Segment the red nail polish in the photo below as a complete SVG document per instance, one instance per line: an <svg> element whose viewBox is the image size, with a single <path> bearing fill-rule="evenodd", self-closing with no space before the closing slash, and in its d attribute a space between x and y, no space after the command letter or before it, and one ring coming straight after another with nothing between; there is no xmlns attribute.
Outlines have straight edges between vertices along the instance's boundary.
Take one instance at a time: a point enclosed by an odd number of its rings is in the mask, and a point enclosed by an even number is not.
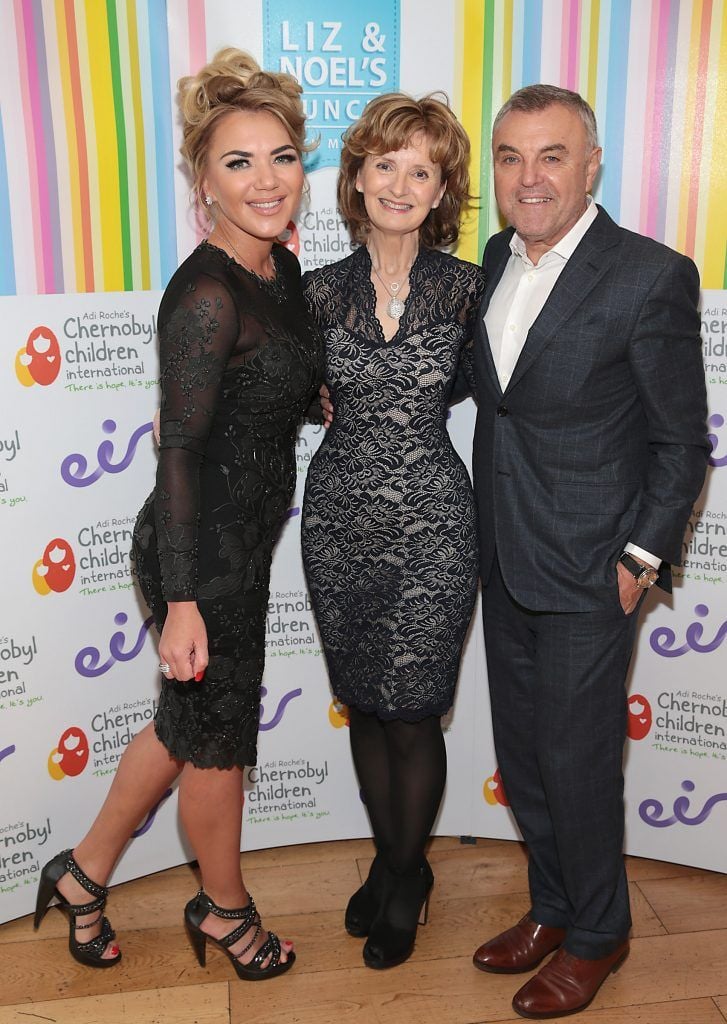
<svg viewBox="0 0 727 1024"><path fill-rule="evenodd" d="M204 676L204 671L201 671L196 673L194 677L196 682L201 682Z"/></svg>
<svg viewBox="0 0 727 1024"><path fill-rule="evenodd" d="M113 946L111 950L112 957L113 956L117 956L119 953L119 947L117 946Z"/></svg>

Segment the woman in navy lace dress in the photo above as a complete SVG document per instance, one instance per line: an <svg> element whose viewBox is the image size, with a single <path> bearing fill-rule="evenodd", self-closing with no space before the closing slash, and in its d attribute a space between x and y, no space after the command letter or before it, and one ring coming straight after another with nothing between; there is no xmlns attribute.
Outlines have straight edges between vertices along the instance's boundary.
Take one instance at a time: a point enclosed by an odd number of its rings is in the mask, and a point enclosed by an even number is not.
<svg viewBox="0 0 727 1024"><path fill-rule="evenodd" d="M460 365L467 362L473 323L484 287L481 269L438 250L456 241L461 207L468 198L468 139L448 107L430 96L418 102L398 93L374 100L345 136L339 180L339 204L358 248L347 259L305 275L306 300L326 339L326 377L335 411L334 421L309 468L303 517L304 561L334 693L349 709L352 753L373 828L377 854L365 885L349 901L345 924L351 934L369 937L363 952L366 965L382 969L404 961L413 948L418 915L434 880L423 851L440 803L446 772L446 755L440 720L452 704L462 647L473 607L478 573L474 502L469 476L450 441L446 426L447 410Z"/></svg>

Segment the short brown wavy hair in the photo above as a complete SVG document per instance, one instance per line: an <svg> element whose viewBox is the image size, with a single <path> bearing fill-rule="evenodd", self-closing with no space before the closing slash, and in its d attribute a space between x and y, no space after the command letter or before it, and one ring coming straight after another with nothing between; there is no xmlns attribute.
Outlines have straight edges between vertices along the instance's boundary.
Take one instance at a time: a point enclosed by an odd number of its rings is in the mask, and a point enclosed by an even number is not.
<svg viewBox="0 0 727 1024"><path fill-rule="evenodd" d="M362 195L356 190L356 179L366 157L393 152L408 146L413 136L423 132L430 145L430 159L440 167L446 190L438 207L431 210L419 230L420 244L429 248L448 247L455 243L459 234L459 223L462 214L471 201L469 171L470 143L466 133L452 111L444 94L429 94L418 100L404 93L389 93L376 98L368 104L360 118L350 126L344 135L337 191L339 209L354 241L364 243L371 228Z"/></svg>
<svg viewBox="0 0 727 1024"><path fill-rule="evenodd" d="M305 114L301 98L302 88L295 78L285 73L264 71L250 55L232 46L219 50L210 62L194 75L181 78L178 83L178 100L183 122L183 140L180 151L190 169L193 185L193 196L200 209L208 213L202 200L201 189L211 138L217 126L224 117L234 111L267 112L275 116L285 128L299 156L315 147L305 143Z"/></svg>

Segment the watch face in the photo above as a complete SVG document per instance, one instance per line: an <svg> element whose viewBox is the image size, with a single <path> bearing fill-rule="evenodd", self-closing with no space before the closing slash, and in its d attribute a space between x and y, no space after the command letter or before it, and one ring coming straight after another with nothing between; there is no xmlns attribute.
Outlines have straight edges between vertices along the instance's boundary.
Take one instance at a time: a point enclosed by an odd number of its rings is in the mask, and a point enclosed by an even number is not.
<svg viewBox="0 0 727 1024"><path fill-rule="evenodd" d="M653 569L645 569L636 580L636 585L643 589L648 589L656 583L658 579L658 574L657 570L652 568Z"/></svg>

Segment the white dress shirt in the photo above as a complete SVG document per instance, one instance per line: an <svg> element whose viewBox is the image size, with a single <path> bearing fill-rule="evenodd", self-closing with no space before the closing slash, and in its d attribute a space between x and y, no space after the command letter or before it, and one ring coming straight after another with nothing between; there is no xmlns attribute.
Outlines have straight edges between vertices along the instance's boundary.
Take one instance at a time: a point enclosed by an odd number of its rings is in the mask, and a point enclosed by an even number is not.
<svg viewBox="0 0 727 1024"><path fill-rule="evenodd" d="M495 366L502 389L506 390L527 338L528 332L540 313L564 267L598 214L597 206L589 194L586 210L566 235L561 239L534 264L527 255L525 244L516 232L510 242L511 255L493 295L484 318ZM657 568L662 564L659 558L629 542L625 550Z"/></svg>

